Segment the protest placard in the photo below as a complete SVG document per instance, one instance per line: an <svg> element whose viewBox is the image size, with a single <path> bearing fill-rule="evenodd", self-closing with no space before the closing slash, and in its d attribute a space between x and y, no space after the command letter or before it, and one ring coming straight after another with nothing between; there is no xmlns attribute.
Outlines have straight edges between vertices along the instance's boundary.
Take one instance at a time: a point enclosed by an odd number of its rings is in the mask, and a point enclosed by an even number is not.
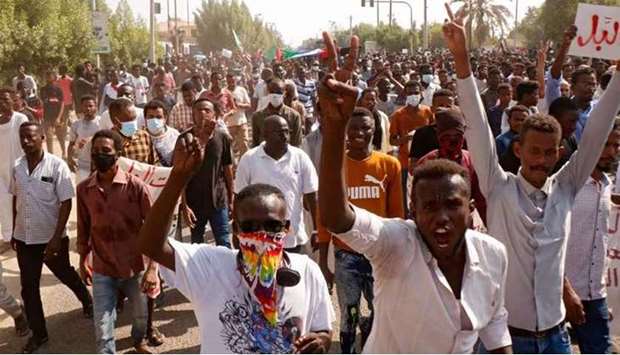
<svg viewBox="0 0 620 355"><path fill-rule="evenodd" d="M578 29L577 36L571 45L569 55L616 60L620 58L620 6L606 6L585 4L581 3L578 7L575 23Z"/></svg>

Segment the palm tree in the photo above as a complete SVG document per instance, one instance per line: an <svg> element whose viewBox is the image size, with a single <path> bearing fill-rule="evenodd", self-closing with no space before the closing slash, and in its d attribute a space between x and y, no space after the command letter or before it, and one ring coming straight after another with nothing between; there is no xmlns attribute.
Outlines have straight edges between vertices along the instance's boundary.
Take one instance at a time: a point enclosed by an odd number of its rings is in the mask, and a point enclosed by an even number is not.
<svg viewBox="0 0 620 355"><path fill-rule="evenodd" d="M469 44L471 49L474 37L478 46L482 46L489 37L496 37L498 34L503 36L504 32L508 29L508 22L507 18L511 16L511 12L506 6L497 4L496 5L495 0L452 0L452 3L461 3L465 7L465 11L467 15L466 26L468 32Z"/></svg>

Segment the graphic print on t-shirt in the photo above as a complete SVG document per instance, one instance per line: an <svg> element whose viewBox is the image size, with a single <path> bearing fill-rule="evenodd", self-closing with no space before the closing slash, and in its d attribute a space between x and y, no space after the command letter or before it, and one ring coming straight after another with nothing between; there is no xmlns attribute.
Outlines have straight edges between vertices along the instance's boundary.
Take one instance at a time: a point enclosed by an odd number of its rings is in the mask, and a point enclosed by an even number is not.
<svg viewBox="0 0 620 355"><path fill-rule="evenodd" d="M253 301L249 293L240 303L235 298L225 302L224 308L219 314L219 318L222 325L221 335L224 343L230 352L237 353L292 353L294 349L293 343L301 335L302 325L302 319L295 316L290 316L290 311L283 303L280 307L278 324L273 328L263 316L260 305ZM284 319L283 323L280 319Z"/></svg>
<svg viewBox="0 0 620 355"><path fill-rule="evenodd" d="M368 199L381 199L381 192L386 193L385 182L388 176L387 173L381 180L373 176L366 173L364 177L364 182L373 184L372 185L360 186L350 186L347 188L348 192L348 196L349 200Z"/></svg>

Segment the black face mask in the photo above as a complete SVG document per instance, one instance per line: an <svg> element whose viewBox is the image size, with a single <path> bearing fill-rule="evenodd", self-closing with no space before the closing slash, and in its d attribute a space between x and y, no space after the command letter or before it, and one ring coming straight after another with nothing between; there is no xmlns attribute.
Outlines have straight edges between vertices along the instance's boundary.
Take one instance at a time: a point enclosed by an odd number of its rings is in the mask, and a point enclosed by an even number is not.
<svg viewBox="0 0 620 355"><path fill-rule="evenodd" d="M99 172L103 173L107 171L115 164L117 160L117 156L113 154L93 154L92 156L92 160L95 167Z"/></svg>

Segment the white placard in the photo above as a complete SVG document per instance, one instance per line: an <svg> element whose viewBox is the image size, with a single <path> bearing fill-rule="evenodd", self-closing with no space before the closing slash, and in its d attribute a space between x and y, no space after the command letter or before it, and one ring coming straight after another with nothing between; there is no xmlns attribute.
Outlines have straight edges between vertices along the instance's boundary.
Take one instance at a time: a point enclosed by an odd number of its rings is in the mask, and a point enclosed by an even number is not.
<svg viewBox="0 0 620 355"><path fill-rule="evenodd" d="M229 59L232 58L233 52L230 50L226 49L222 49L222 56Z"/></svg>
<svg viewBox="0 0 620 355"><path fill-rule="evenodd" d="M98 12L96 11L92 13L92 29L95 40L95 45L92 53L106 54L111 52L110 41L108 36L107 23L108 19L107 14L103 12Z"/></svg>
<svg viewBox="0 0 620 355"><path fill-rule="evenodd" d="M172 168L156 166L121 157L119 160L119 165L122 170L142 180L147 186L153 202L158 198L166 183Z"/></svg>
<svg viewBox="0 0 620 355"><path fill-rule="evenodd" d="M620 6L608 6L594 5L579 3L575 23L578 30L577 35L570 47L569 54L576 56L599 58L615 60L620 59Z"/></svg>

